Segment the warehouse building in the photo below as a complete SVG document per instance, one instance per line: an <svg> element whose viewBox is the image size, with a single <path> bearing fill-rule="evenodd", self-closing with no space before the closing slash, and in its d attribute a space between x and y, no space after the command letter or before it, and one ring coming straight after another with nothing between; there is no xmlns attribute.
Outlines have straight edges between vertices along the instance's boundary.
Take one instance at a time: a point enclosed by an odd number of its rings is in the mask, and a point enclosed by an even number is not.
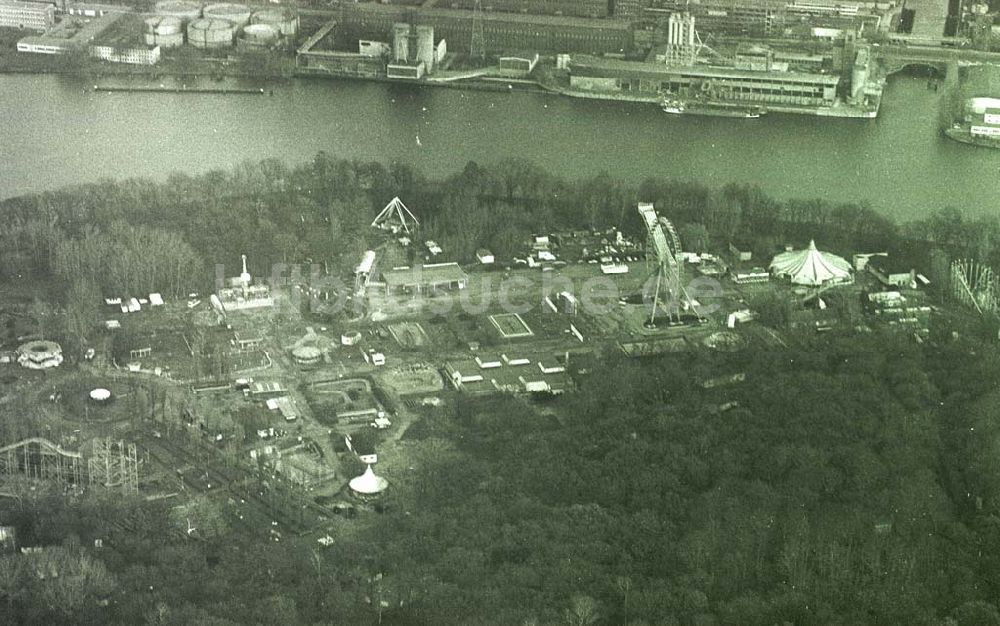
<svg viewBox="0 0 1000 626"><path fill-rule="evenodd" d="M709 99L758 104L816 107L832 106L836 99L840 78L836 75L795 72L763 72L725 68L693 66L673 66L590 57L574 57L570 63L571 87L577 90L598 93L644 96L669 95L689 97L700 94Z"/></svg>

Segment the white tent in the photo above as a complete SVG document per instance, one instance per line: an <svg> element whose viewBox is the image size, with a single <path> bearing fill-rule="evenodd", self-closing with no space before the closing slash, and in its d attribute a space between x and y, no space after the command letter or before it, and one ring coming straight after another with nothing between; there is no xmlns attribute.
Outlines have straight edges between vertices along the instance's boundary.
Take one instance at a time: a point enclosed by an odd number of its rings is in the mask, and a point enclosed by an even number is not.
<svg viewBox="0 0 1000 626"><path fill-rule="evenodd" d="M779 254L771 261L770 270L774 275L788 277L793 284L816 286L830 283L843 282L849 280L851 273L850 264L843 258L817 249L814 241L810 241L808 248Z"/></svg>
<svg viewBox="0 0 1000 626"><path fill-rule="evenodd" d="M385 478L375 475L370 464L368 465L366 471L360 476L353 478L349 483L350 488L355 492L361 495L375 495L385 490L388 486L388 482Z"/></svg>

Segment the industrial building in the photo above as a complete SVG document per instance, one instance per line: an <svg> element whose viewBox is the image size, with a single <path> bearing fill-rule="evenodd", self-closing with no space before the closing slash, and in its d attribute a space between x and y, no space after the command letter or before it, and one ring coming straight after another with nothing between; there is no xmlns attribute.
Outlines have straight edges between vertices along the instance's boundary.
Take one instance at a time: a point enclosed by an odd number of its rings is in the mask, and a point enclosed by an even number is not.
<svg viewBox="0 0 1000 626"><path fill-rule="evenodd" d="M390 56L390 45L383 42L360 40L358 52L350 52L332 49L334 44L333 30L339 23L335 20L330 20L300 46L296 53L296 66L300 72L371 78L386 76L386 61Z"/></svg>
<svg viewBox="0 0 1000 626"><path fill-rule="evenodd" d="M395 23L392 29L391 59L386 69L388 78L402 78L417 79L434 72L434 68L443 61L447 51L447 44L443 38L435 45L434 27L427 25L418 25L414 27L407 23Z"/></svg>
<svg viewBox="0 0 1000 626"><path fill-rule="evenodd" d="M487 55L507 51L546 51L595 53L621 53L632 49L632 29L629 23L614 20L561 16L530 15L515 13L483 12L481 17ZM338 24L361 37L380 37L392 31L394 24L406 22L432 26L438 37L448 40L452 51L469 52L473 27L473 12L461 10L438 8L423 8L416 12L404 6L374 3L354 3L342 5Z"/></svg>
<svg viewBox="0 0 1000 626"><path fill-rule="evenodd" d="M109 13L103 16L90 19L71 17L65 18L57 25L42 35L25 37L18 41L16 49L20 52L57 55L78 52L86 53L88 48L96 38L122 18L125 14L119 13Z"/></svg>
<svg viewBox="0 0 1000 626"><path fill-rule="evenodd" d="M706 66L674 66L589 57L573 57L569 65L571 87L576 90L598 94L643 96L672 95L690 97L703 94L705 98L757 104L805 107L829 107L835 104L840 78L836 75L795 72L763 72Z"/></svg>
<svg viewBox="0 0 1000 626"><path fill-rule="evenodd" d="M653 0L642 10L647 19L662 18L682 12L688 12L697 19L700 30L707 34L761 37L771 37L795 34L801 25L807 27L801 32L808 36L817 36L822 34L813 33L811 27L831 28L843 32L849 31L859 33L865 29L877 29L883 18L883 12L890 10L894 3L879 4L872 2L867 4L800 0L789 2L777 0Z"/></svg>
<svg viewBox="0 0 1000 626"><path fill-rule="evenodd" d="M0 0L0 27L44 31L48 30L54 23L54 5L32 2L23 2L15 0Z"/></svg>
<svg viewBox="0 0 1000 626"><path fill-rule="evenodd" d="M609 3L605 0L484 0L481 5L485 11L556 16L566 16L596 18L604 18L609 16ZM439 0L437 6L459 9L473 10L476 4L476 0Z"/></svg>
<svg viewBox="0 0 1000 626"><path fill-rule="evenodd" d="M155 65L160 59L160 49L158 45L151 48L141 47L122 47L107 45L95 45L90 47L90 56L104 61L136 65Z"/></svg>

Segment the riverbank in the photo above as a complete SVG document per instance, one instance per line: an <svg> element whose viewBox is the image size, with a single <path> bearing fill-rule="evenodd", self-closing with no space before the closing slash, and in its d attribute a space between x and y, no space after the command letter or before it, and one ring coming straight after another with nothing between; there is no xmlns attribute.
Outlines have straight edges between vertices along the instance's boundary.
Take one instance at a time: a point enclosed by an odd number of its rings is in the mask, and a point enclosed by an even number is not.
<svg viewBox="0 0 1000 626"><path fill-rule="evenodd" d="M879 119L871 123L798 115L770 114L754 122L667 115L655 105L579 99L521 90L522 85L492 84L480 90L459 88L437 89L398 83L323 79L268 81L204 77L199 80L108 76L101 80L68 76L0 74L0 108L6 113L5 157L0 172L0 195L9 196L87 182L99 177L163 179L168 171L198 173L231 167L233 163L272 157L295 163L312 159L320 150L334 157L407 165L432 178L459 172L471 161L487 164L505 160L537 165L571 179L604 173L630 183L654 176L668 176L678 181L718 185L728 181L756 185L779 198L822 197L845 203L867 198L888 215L913 218L933 207L957 206L976 214L996 204L987 181L1000 169L1000 151L974 150L943 137L936 121L939 93L926 88L926 79L896 75L888 85ZM274 97L152 93L94 93L94 85L159 85L274 89Z"/></svg>

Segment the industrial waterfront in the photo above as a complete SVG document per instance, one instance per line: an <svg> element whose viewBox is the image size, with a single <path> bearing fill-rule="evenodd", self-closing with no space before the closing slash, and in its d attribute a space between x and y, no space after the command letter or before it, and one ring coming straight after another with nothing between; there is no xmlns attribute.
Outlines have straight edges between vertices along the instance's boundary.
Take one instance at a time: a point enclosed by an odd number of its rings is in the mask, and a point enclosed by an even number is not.
<svg viewBox="0 0 1000 626"><path fill-rule="evenodd" d="M1000 152L974 150L943 137L938 126L940 92L929 89L926 78L902 75L890 79L878 120L840 120L776 114L757 120L703 118L668 115L652 104L576 100L536 93L494 93L339 80L296 80L266 84L211 81L210 86L273 90L273 96L252 98L216 94L128 93L93 93L93 84L77 78L33 75L0 76L0 105L6 113L0 180L3 197L108 177L149 177L160 180L173 171L196 173L246 160L275 157L294 162L309 159L322 149L334 157L407 163L432 177L455 173L469 161L490 162L505 158L527 159L563 177L586 176L604 171L633 182L655 175L719 186L733 181L757 184L775 196L866 202L895 218L919 218L947 205L978 216L996 206L993 187L984 183L1000 171Z"/></svg>

